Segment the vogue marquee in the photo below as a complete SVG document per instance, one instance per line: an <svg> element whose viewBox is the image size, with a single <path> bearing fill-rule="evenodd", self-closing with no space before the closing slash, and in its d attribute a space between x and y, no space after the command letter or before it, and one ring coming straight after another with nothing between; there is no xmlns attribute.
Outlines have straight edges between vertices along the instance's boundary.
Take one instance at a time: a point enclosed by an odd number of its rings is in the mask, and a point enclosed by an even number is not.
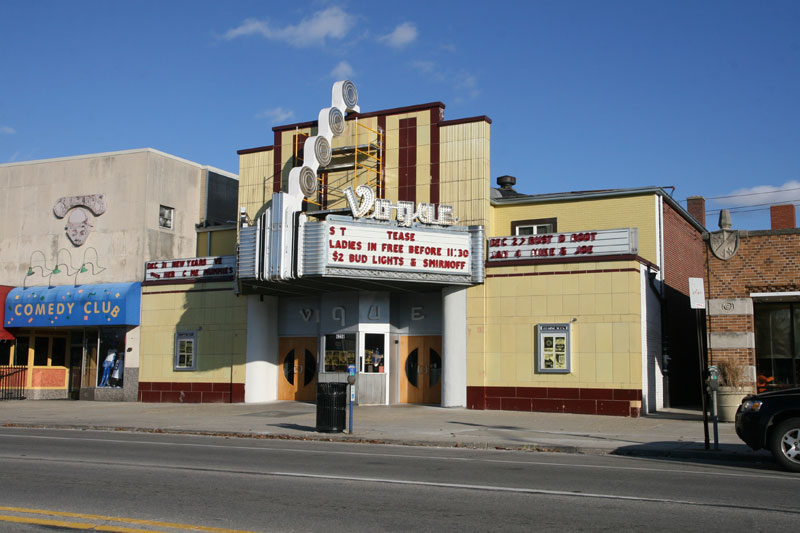
<svg viewBox="0 0 800 533"><path fill-rule="evenodd" d="M350 82L339 82L333 86L332 105L319 112L319 121L307 130L286 132L297 152L284 183L275 183L272 196L240 229L237 268L237 289L248 298L248 324L245 401L314 400L317 382L344 382L350 368L355 367L358 377L355 389L357 402L371 404L410 403L466 405L466 287L484 282L485 240L483 225L460 226L452 205L405 199L399 191L388 191L383 178L357 183L357 174L337 171L368 149L354 136L355 122L342 120L345 113L357 110L357 93ZM380 150L395 143L389 130L374 130L383 137ZM330 163L334 155L346 161L343 165ZM328 185L322 198L318 188Z"/></svg>

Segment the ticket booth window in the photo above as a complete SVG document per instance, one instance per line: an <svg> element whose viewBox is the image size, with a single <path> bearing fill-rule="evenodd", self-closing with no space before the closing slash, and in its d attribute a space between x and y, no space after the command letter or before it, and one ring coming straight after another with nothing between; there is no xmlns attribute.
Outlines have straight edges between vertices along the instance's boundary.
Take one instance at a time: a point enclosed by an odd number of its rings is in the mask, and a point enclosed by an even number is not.
<svg viewBox="0 0 800 533"><path fill-rule="evenodd" d="M325 345L324 368L324 372L348 372L348 365L355 365L356 359L356 333L338 333L325 335Z"/></svg>
<svg viewBox="0 0 800 533"><path fill-rule="evenodd" d="M385 337L384 334L372 334L368 333L364 335L364 350L363 367L361 371L367 373L383 373L385 368L385 355L384 351L385 345L384 341Z"/></svg>

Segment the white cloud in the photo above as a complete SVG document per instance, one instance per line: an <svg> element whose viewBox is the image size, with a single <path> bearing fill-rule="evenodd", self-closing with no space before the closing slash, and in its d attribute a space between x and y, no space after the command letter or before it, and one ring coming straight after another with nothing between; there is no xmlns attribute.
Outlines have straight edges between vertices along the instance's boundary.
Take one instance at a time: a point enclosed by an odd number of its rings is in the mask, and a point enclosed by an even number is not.
<svg viewBox="0 0 800 533"><path fill-rule="evenodd" d="M429 74L434 73L436 69L436 63L432 61L417 60L411 63L412 67L419 71L420 73Z"/></svg>
<svg viewBox="0 0 800 533"><path fill-rule="evenodd" d="M348 79L352 76L353 72L352 66L346 61L341 61L330 73L331 77L337 80Z"/></svg>
<svg viewBox="0 0 800 533"><path fill-rule="evenodd" d="M469 72L463 70L457 71L440 67L436 62L424 60L411 61L411 67L418 71L422 76L434 82L438 83L451 85L456 101L460 102L473 100L479 96L481 92L478 82L478 78Z"/></svg>
<svg viewBox="0 0 800 533"><path fill-rule="evenodd" d="M395 48L401 48L416 40L418 35L416 27L412 22L406 22L397 26L394 31L379 38L379 41L386 43L389 46Z"/></svg>
<svg viewBox="0 0 800 533"><path fill-rule="evenodd" d="M282 41L294 46L301 47L324 43L326 39L342 39L347 35L354 23L354 17L350 15L338 7L333 7L314 13L311 17L305 18L296 24L279 27L267 20L247 19L239 26L229 30L221 37L226 40L230 40L240 37L254 35L259 35L270 40Z"/></svg>
<svg viewBox="0 0 800 533"><path fill-rule="evenodd" d="M737 206L752 206L770 204L780 204L800 201L800 182L792 180L779 186L763 185L746 188L737 189L724 197L715 199L715 202L727 205Z"/></svg>
<svg viewBox="0 0 800 533"><path fill-rule="evenodd" d="M256 114L254 118L270 120L275 123L282 123L294 117L294 112L280 107L265 110Z"/></svg>
<svg viewBox="0 0 800 533"><path fill-rule="evenodd" d="M476 76L467 72L463 71L458 73L455 79L455 87L460 93L464 94L466 99L471 100L477 98L480 93Z"/></svg>
<svg viewBox="0 0 800 533"><path fill-rule="evenodd" d="M0 134L11 135L12 135L16 134L16 130L14 128L7 126L3 125L1 126L0 127Z"/></svg>

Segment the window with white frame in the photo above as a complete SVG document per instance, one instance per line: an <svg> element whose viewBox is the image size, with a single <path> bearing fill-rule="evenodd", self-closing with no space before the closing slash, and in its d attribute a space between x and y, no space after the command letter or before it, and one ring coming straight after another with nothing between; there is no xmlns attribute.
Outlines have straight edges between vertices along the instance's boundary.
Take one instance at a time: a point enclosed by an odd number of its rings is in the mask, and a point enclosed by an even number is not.
<svg viewBox="0 0 800 533"><path fill-rule="evenodd" d="M175 351L174 370L188 371L189 370L196 370L197 348L197 332L177 332L175 339Z"/></svg>
<svg viewBox="0 0 800 533"><path fill-rule="evenodd" d="M159 228L171 229L173 228L174 216L174 208L164 205L160 205L159 210Z"/></svg>
<svg viewBox="0 0 800 533"><path fill-rule="evenodd" d="M512 222L512 235L528 235L549 234L557 232L557 218L546 218L544 219L536 219L516 221Z"/></svg>

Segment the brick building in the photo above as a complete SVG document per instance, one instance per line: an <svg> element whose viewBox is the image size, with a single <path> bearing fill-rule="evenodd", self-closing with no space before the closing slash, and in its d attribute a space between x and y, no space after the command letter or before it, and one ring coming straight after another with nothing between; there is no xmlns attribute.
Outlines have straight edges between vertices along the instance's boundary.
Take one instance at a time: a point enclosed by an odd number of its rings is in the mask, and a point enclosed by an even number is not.
<svg viewBox="0 0 800 533"><path fill-rule="evenodd" d="M771 229L756 231L735 231L725 227L729 224L721 220L721 229L708 235L706 289L708 300L708 351L710 365L725 360L746 368L750 381L756 381L759 390L800 386L800 366L797 361L800 350L800 232L796 227L795 205L788 204L771 206ZM690 199L689 211L703 210L703 198Z"/></svg>

